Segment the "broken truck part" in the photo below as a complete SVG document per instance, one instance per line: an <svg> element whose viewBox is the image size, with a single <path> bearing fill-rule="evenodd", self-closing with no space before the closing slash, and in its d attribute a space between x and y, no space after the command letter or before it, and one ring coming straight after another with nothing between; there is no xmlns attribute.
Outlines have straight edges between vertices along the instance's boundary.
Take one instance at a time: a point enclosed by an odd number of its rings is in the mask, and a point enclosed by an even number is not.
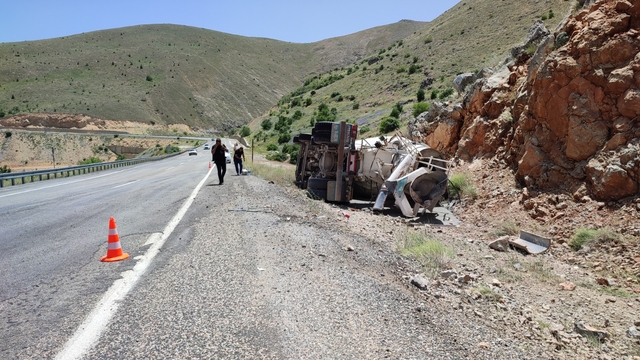
<svg viewBox="0 0 640 360"><path fill-rule="evenodd" d="M353 199L375 200L374 210L382 210L385 205L393 201L406 217L414 217L426 211L431 212L447 191L449 161L444 160L442 154L423 143L417 143L398 135L364 139L357 139L357 125L333 122L317 122L311 134L301 134L293 138L293 142L300 145L299 153L295 176L295 182L298 187L306 190L315 197L332 202L347 202Z"/></svg>

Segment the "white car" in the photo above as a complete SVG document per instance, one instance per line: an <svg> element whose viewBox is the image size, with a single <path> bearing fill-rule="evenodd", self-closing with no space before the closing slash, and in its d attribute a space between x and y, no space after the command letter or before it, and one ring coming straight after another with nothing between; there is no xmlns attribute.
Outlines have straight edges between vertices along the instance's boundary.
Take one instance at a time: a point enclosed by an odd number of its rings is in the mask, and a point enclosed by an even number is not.
<svg viewBox="0 0 640 360"><path fill-rule="evenodd" d="M231 156L229 152L227 152L229 151L225 152L225 155L226 163L231 163Z"/></svg>
<svg viewBox="0 0 640 360"><path fill-rule="evenodd" d="M189 156L193 155L197 155L198 154L196 149L193 149L189 150L188 154Z"/></svg>
<svg viewBox="0 0 640 360"><path fill-rule="evenodd" d="M209 144L205 144L203 150L210 150L210 148Z"/></svg>

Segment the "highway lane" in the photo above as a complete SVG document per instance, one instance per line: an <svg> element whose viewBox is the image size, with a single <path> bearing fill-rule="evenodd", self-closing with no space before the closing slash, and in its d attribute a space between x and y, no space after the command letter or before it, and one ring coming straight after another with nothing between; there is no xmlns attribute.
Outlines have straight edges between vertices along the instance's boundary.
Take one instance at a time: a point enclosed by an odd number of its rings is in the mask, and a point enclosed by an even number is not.
<svg viewBox="0 0 640 360"><path fill-rule="evenodd" d="M0 326L0 358L51 357L72 334L97 301L121 273L132 268L136 262L135 257L144 253L149 246L145 243L151 238L160 234L197 185L209 172L210 153L200 148L198 156L182 155L164 160L67 178L56 179L0 189L0 311L4 315ZM123 250L132 256L129 260L116 263L103 263L98 260L106 253L109 216L115 217ZM197 202L180 226L188 227L190 217L197 217L199 209L209 205ZM206 183L216 182L213 175Z"/></svg>

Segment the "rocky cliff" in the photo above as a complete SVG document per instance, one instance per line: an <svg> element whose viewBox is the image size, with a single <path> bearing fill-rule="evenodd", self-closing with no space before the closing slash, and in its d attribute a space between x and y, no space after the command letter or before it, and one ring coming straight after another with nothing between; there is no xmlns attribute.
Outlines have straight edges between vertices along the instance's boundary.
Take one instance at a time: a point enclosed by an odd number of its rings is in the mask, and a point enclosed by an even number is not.
<svg viewBox="0 0 640 360"><path fill-rule="evenodd" d="M437 149L465 161L481 158L492 158L504 166L512 167L519 183L527 188L556 192L571 192L577 200L586 196L604 201L613 201L638 195L640 180L640 66L640 0L602 0L568 17L554 33L547 31L541 23L535 24L526 43L514 49L508 63L489 77L476 80L466 92L462 103L453 105L438 103L410 124L412 134Z"/></svg>

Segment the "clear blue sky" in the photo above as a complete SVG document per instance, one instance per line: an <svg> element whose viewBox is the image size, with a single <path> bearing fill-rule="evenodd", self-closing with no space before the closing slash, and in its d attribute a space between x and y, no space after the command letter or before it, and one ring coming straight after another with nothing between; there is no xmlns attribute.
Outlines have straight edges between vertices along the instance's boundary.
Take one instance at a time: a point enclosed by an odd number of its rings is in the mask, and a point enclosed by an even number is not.
<svg viewBox="0 0 640 360"><path fill-rule="evenodd" d="M0 42L10 42L45 39L107 29L136 25L166 23L199 27L238 35L262 37L292 42L306 43L349 34L377 26L394 23L404 19L420 21L430 21L455 5L459 0L286 0L269 1L265 0L111 0L1 0Z"/></svg>

